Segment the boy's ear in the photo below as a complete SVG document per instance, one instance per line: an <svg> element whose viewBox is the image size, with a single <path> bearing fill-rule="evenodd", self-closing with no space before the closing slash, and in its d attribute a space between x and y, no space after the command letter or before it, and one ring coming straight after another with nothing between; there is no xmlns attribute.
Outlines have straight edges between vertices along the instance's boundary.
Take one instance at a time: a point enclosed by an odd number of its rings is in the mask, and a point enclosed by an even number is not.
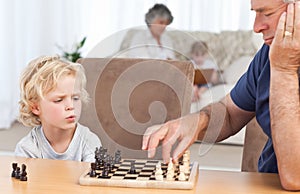
<svg viewBox="0 0 300 194"><path fill-rule="evenodd" d="M31 108L31 110L35 115L39 115L40 114L40 110L38 104L34 104Z"/></svg>

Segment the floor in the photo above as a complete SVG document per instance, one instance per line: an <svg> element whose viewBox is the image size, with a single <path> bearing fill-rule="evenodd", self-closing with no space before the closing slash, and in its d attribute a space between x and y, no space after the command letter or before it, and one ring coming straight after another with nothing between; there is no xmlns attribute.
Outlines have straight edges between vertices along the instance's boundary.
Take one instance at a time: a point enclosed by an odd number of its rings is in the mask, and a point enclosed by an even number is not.
<svg viewBox="0 0 300 194"><path fill-rule="evenodd" d="M199 167L202 169L225 170L228 171L240 171L241 169L243 147L242 145L224 144L205 145L198 143L194 143L190 148L191 152L191 156L190 160L192 161L196 161L199 163Z"/></svg>
<svg viewBox="0 0 300 194"><path fill-rule="evenodd" d="M240 171L242 158L243 146L239 144L229 144L225 143L215 144L207 144L195 143L190 147L191 155L190 161L196 161L199 163L199 167L202 169L227 170L232 171ZM12 155L16 144L19 140L29 132L31 128L25 127L19 123L17 122L12 124L11 128L7 129L0 129L0 155Z"/></svg>

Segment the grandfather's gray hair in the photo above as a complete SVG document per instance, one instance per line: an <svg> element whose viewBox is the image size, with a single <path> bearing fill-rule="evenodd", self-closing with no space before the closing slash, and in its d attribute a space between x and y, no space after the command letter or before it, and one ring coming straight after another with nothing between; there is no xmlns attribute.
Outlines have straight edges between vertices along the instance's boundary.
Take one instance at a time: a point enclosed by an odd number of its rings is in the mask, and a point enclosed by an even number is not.
<svg viewBox="0 0 300 194"><path fill-rule="evenodd" d="M157 17L160 17L168 19L169 22L168 25L172 23L173 19L173 17L170 10L163 4L156 4L151 8L149 9L145 16L145 21L148 26L152 24L153 20Z"/></svg>

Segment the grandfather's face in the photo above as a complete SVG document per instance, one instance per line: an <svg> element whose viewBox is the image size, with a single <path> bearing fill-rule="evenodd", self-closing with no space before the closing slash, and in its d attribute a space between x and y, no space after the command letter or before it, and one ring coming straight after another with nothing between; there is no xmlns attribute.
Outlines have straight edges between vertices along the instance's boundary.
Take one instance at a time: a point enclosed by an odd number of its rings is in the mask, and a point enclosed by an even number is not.
<svg viewBox="0 0 300 194"><path fill-rule="evenodd" d="M284 3L283 0L251 0L251 10L255 11L256 15L254 24L253 28L254 32L258 33L262 33L265 44L270 45L272 42L274 38L278 22L281 15L287 8L287 4Z"/></svg>

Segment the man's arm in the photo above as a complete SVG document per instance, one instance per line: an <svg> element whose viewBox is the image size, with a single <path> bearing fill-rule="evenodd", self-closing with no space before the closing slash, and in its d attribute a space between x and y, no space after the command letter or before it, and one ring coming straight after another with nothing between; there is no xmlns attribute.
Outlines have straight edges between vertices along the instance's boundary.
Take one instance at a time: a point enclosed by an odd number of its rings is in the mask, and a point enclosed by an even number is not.
<svg viewBox="0 0 300 194"><path fill-rule="evenodd" d="M162 125L150 127L146 131L143 140L143 145L142 149L148 150L148 156L152 158L155 154L156 148L161 141L163 147L162 152L164 161L168 163L170 156L172 147L178 140L178 144L173 153L172 159L176 161L193 142L198 139L202 141L215 143L214 142L223 140L236 133L254 117L254 113L245 111L237 107L233 102L229 94L219 102L208 105L198 113L191 114L175 120L170 121Z"/></svg>
<svg viewBox="0 0 300 194"><path fill-rule="evenodd" d="M274 149L277 157L278 169L282 186L288 190L300 190L300 153L299 149L300 145L300 112L299 79L298 72L300 64L300 2L297 2L294 8L294 4L290 4L288 7L287 15L283 14L279 21L275 38L272 43L270 51L271 76L270 81L270 109L271 129ZM292 32L292 34L286 33L284 31Z"/></svg>
<svg viewBox="0 0 300 194"><path fill-rule="evenodd" d="M254 112L245 111L241 109L236 105L234 103L228 93L223 99L216 103L207 106L203 108L200 112L204 112L210 119L208 126L201 131L198 136L198 140L205 142L212 143L221 141L237 133L255 116Z"/></svg>

